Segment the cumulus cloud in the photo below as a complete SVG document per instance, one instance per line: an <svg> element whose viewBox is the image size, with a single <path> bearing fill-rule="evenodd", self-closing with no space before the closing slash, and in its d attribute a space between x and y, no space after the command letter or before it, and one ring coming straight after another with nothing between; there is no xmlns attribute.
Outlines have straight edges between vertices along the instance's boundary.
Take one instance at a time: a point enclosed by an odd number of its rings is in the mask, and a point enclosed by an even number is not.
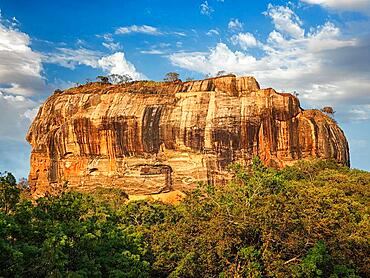
<svg viewBox="0 0 370 278"><path fill-rule="evenodd" d="M200 13L204 15L210 16L214 11L214 10L210 5L209 7L208 1L204 1L200 6Z"/></svg>
<svg viewBox="0 0 370 278"><path fill-rule="evenodd" d="M331 22L305 30L301 27L301 19L289 8L269 5L267 14L271 19L275 27L264 42L257 41L252 33L241 33L230 38L232 43L239 46L240 50L233 51L226 43L219 43L205 52L182 52L171 54L169 58L173 65L205 74L209 73L214 74L221 70L242 75L253 75L261 82L262 86L271 86L281 91L297 91L304 102L310 106L317 107L328 105L338 107L338 115L342 117L355 118L365 120L369 111L370 97L370 65L366 57L370 57L370 36L362 37L351 37L343 35L340 29ZM262 55L254 55L249 51L249 47L258 47ZM340 111L352 111L351 115Z"/></svg>
<svg viewBox="0 0 370 278"><path fill-rule="evenodd" d="M161 35L162 33L155 27L147 25L132 25L130 26L126 26L117 28L115 32L115 34L122 35L133 33L139 33L151 35Z"/></svg>
<svg viewBox="0 0 370 278"><path fill-rule="evenodd" d="M238 45L244 50L248 50L246 49L256 47L260 44L253 34L246 32L248 33L239 33L231 37L231 41L234 45Z"/></svg>
<svg viewBox="0 0 370 278"><path fill-rule="evenodd" d="M105 56L101 53L97 51L91 50L84 48L73 49L63 48L57 48L57 52L44 55L44 61L50 63L59 64L59 65L67 68L72 69L79 65L83 65L98 69L100 68L110 74L127 74L131 76L134 80L139 79L144 79L147 77L141 73L137 72L135 66L130 62L126 60L124 52L115 52L114 54Z"/></svg>
<svg viewBox="0 0 370 278"><path fill-rule="evenodd" d="M30 44L30 39L28 35L18 30L13 28L13 25L9 26L5 26L0 21L0 90L8 93L24 95L31 95L41 91L45 85L42 75L42 64L41 55L31 49Z"/></svg>
<svg viewBox="0 0 370 278"><path fill-rule="evenodd" d="M170 55L170 59L173 64L177 66L199 72L206 74L208 73L215 74L219 71L224 70L227 72L234 72L239 73L248 67L249 67L256 63L256 59L252 56L246 55L239 51L233 52L229 49L227 45L223 43L218 43L215 48L210 49L210 51L205 53L203 52L193 52L189 53L187 52L177 53Z"/></svg>
<svg viewBox="0 0 370 278"><path fill-rule="evenodd" d="M242 30L243 28L243 24L237 19L231 19L228 24L228 29L236 31L238 30Z"/></svg>
<svg viewBox="0 0 370 278"><path fill-rule="evenodd" d="M370 1L368 0L350 0L352 1L344 0L300 0L303 2L310 4L314 4L322 6L322 7L334 10L341 11L356 11L365 13L370 14Z"/></svg>
<svg viewBox="0 0 370 278"><path fill-rule="evenodd" d="M267 11L264 14L267 16L271 17L275 26L276 30L289 37L298 38L302 38L304 35L304 29L301 27L302 23L300 19L289 7L281 6L275 6L269 3Z"/></svg>
<svg viewBox="0 0 370 278"><path fill-rule="evenodd" d="M146 76L141 73L137 72L137 71L134 65L126 60L125 55L123 52L117 52L113 54L108 56L102 57L102 58L98 60L98 65L104 70L110 73L111 74L119 74L123 75L126 74L133 78L135 80L146 79Z"/></svg>

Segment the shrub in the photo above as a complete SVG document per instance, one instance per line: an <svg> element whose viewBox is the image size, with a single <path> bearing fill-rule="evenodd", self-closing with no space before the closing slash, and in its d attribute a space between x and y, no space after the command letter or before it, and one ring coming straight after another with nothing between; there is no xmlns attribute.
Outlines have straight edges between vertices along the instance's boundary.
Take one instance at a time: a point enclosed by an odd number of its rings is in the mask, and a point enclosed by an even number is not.
<svg viewBox="0 0 370 278"><path fill-rule="evenodd" d="M52 276L101 277L112 276L135 277L329 277L369 277L369 206L370 173L341 166L332 161L301 161L292 166L277 170L266 167L255 157L251 168L245 168L239 164L230 165L235 177L228 185L199 184L198 188L189 194L182 203L173 206L151 201L140 201L125 203L118 195L119 203L104 202L106 193L110 194L117 191L97 192L98 203L93 197L77 193L63 193L59 196L39 199L36 204L26 201L18 202L17 191L13 192L15 180L10 174L2 175L0 181L14 193L6 195L8 209L0 210L0 276L9 277L20 276L41 277Z"/></svg>
<svg viewBox="0 0 370 278"><path fill-rule="evenodd" d="M106 76L97 76L96 79L100 82L104 84L108 84L109 82L109 78Z"/></svg>
<svg viewBox="0 0 370 278"><path fill-rule="evenodd" d="M174 82L179 80L179 74L175 72L170 72L166 74L164 80L164 81L169 82Z"/></svg>

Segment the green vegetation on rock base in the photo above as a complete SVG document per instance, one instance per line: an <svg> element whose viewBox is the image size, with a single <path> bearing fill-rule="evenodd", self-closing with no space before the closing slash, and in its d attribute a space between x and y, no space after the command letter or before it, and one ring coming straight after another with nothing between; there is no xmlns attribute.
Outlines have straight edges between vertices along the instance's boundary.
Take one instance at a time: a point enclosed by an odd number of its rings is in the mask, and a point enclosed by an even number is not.
<svg viewBox="0 0 370 278"><path fill-rule="evenodd" d="M9 176L2 176L0 183L1 204L0 221L0 276L13 277L204 277L369 277L370 253L369 225L370 173L343 167L329 161L299 162L293 166L279 171L265 167L256 159L251 170L245 170L239 165L232 165L231 170L235 172L235 179L224 187L201 185L180 204L171 206L156 202L142 201L132 202L119 206L97 201L93 197L77 193L64 193L60 196L39 199L36 204L26 201L18 201L15 181Z"/></svg>

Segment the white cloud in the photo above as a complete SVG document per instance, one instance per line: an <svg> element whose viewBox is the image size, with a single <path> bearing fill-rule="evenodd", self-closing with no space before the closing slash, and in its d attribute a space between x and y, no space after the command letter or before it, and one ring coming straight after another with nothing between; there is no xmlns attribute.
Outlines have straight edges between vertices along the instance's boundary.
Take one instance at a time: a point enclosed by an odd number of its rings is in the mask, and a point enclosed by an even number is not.
<svg viewBox="0 0 370 278"><path fill-rule="evenodd" d="M242 23L237 19L231 19L228 24L228 29L236 31L238 30L242 30L243 28L243 23Z"/></svg>
<svg viewBox="0 0 370 278"><path fill-rule="evenodd" d="M160 55L165 53L164 51L156 49L153 49L149 50L143 50L139 52L143 54L156 55Z"/></svg>
<svg viewBox="0 0 370 278"><path fill-rule="evenodd" d="M99 38L103 38L104 40L104 42L102 42L102 45L106 48L112 51L117 51L121 49L122 47L120 43L119 42L115 42L112 34L110 33L105 33L107 34L99 35L95 35Z"/></svg>
<svg viewBox="0 0 370 278"><path fill-rule="evenodd" d="M41 55L33 51L30 46L30 39L28 35L12 27L7 27L0 22L0 89L5 92L8 93L24 95L31 95L36 93L42 91L45 85L42 75L42 70Z"/></svg>
<svg viewBox="0 0 370 278"><path fill-rule="evenodd" d="M142 26L136 25L132 25L130 26L120 27L116 29L115 34L124 35L122 34L139 33L153 35L161 35L162 33L155 27L147 25L140 25Z"/></svg>
<svg viewBox="0 0 370 278"><path fill-rule="evenodd" d="M209 7L208 1L204 1L200 6L200 13L204 15L210 16L214 11L214 10L210 5Z"/></svg>
<svg viewBox="0 0 370 278"><path fill-rule="evenodd" d="M265 42L257 41L252 33L242 33L231 37L231 43L240 46L241 50L233 51L224 43L219 43L208 51L204 52L184 52L174 53L168 57L172 64L186 69L205 74L209 73L214 74L221 70L235 73L239 75L253 75L259 80L262 86L271 86L281 91L297 91L300 95L301 100L307 105L315 107L322 107L326 105L339 107L338 116L354 119L356 114L358 119L367 119L362 105L370 105L370 65L366 57L370 57L370 36L360 38L343 35L340 29L332 23L328 22L320 26L313 27L308 31L301 28L299 17L286 7L274 7L270 5L268 15L272 18L275 28L269 35ZM261 53L257 56L248 51L250 47L257 47ZM284 13L283 20L275 15ZM290 24L297 28L286 27ZM351 118L346 111L351 111ZM283 21L288 23L283 26Z"/></svg>
<svg viewBox="0 0 370 278"><path fill-rule="evenodd" d="M113 36L111 33L105 33L107 34L99 35L95 35L99 38L103 38L105 41L109 42L113 42L114 41Z"/></svg>
<svg viewBox="0 0 370 278"><path fill-rule="evenodd" d="M210 29L206 34L208 36L213 36L214 35L219 36L220 34L218 30L214 29Z"/></svg>
<svg viewBox="0 0 370 278"><path fill-rule="evenodd" d="M166 48L171 46L171 44L169 43L162 42L157 45L153 45L153 47Z"/></svg>
<svg viewBox="0 0 370 278"><path fill-rule="evenodd" d="M322 6L329 9L340 11L356 11L370 14L370 1L368 0L300 0L303 2L310 4L314 4Z"/></svg>
<svg viewBox="0 0 370 278"><path fill-rule="evenodd" d="M72 69L79 65L83 65L98 69L100 68L107 72L111 74L127 74L131 76L134 80L139 79L146 79L146 76L141 73L137 72L133 64L126 60L124 52L120 51L108 56L103 56L103 54L99 52L83 48L75 49L61 48L57 48L58 52L50 54L45 55L44 61L50 63L59 64L59 65L67 68Z"/></svg>
<svg viewBox="0 0 370 278"><path fill-rule="evenodd" d="M108 49L112 51L116 51L121 49L122 48L119 42L103 42L102 45Z"/></svg>
<svg viewBox="0 0 370 278"><path fill-rule="evenodd" d="M0 122L0 171L10 171L19 178L27 175L27 170L29 167L29 159L30 147L25 139L26 134L31 123L38 110L40 103L34 101L27 97L20 95L11 95L0 92L0 109L1 113Z"/></svg>
<svg viewBox="0 0 370 278"><path fill-rule="evenodd" d="M238 45L244 50L248 50L246 49L251 48L259 46L260 44L253 34L246 32L248 33L239 33L231 37L231 41L234 45Z"/></svg>
<svg viewBox="0 0 370 278"><path fill-rule="evenodd" d="M2 114L0 118L0 136L4 141L4 139L20 141L24 141L25 136L28 128L30 124L38 110L40 104L34 101L27 97L20 95L11 95L4 93L0 92L0 110Z"/></svg>
<svg viewBox="0 0 370 278"><path fill-rule="evenodd" d="M104 70L110 73L111 74L119 74L123 75L126 74L133 78L134 80L147 79L146 76L141 73L138 72L133 64L127 61L123 52L117 52L113 54L108 56L102 57L102 58L98 60L98 65Z"/></svg>
<svg viewBox="0 0 370 278"><path fill-rule="evenodd" d="M175 32L170 33L176 35L178 36L185 37L188 35L184 32L179 32L175 31Z"/></svg>
<svg viewBox="0 0 370 278"><path fill-rule="evenodd" d="M238 51L234 52L231 51L226 44L222 43L218 43L215 48L211 48L210 52L205 53L201 52L183 53L177 53L170 55L170 60L174 65L188 69L206 74L208 73L215 74L219 71L224 70L227 72L237 72L236 69L240 72L239 70L250 66L256 63L256 59L254 57L246 55L243 53Z"/></svg>
<svg viewBox="0 0 370 278"><path fill-rule="evenodd" d="M39 108L39 106L36 106L38 107L28 109L24 112L22 116L27 119L29 119L30 122L32 122L36 116L38 112Z"/></svg>
<svg viewBox="0 0 370 278"><path fill-rule="evenodd" d="M368 106L358 106L354 108L349 111L349 119L354 121L358 121L369 120L370 118L370 105L366 105Z"/></svg>
<svg viewBox="0 0 370 278"><path fill-rule="evenodd" d="M62 66L70 69L74 69L78 65L84 65L89 66L93 68L98 68L98 60L101 53L96 51L90 50L82 47L77 49L63 48L56 48L57 52L45 54L43 58L44 62L49 63L58 64Z"/></svg>
<svg viewBox="0 0 370 278"><path fill-rule="evenodd" d="M275 26L276 30L280 32L284 35L295 38L302 38L304 35L304 29L301 27L302 23L298 16L288 7L280 6L275 6L269 3L268 9L264 14L272 18Z"/></svg>
<svg viewBox="0 0 370 278"><path fill-rule="evenodd" d="M168 49L171 47L171 43L162 42L157 44L152 44L149 49L141 50L140 53L144 54L155 55L159 55L163 54L168 53ZM182 43L177 41L175 45L178 47L182 47Z"/></svg>

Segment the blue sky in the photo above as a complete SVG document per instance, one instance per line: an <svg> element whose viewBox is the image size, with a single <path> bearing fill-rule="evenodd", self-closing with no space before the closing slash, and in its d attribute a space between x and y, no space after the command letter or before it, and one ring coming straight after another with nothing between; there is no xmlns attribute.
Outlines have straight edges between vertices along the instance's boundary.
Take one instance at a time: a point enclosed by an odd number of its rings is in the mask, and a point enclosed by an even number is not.
<svg viewBox="0 0 370 278"><path fill-rule="evenodd" d="M66 88L103 74L117 73L130 75L135 79L146 79L161 80L167 71L178 71L183 79L190 77L198 79L221 70L242 75L254 75L263 87L272 87L280 91L299 92L302 108L320 108L327 105L333 106L336 111L335 118L347 135L350 145L352 167L370 170L370 0L335 0L251 1L242 0L138 1L38 1L0 0L0 171L12 171L18 178L28 176L30 148L24 138L28 128L39 106L55 88Z"/></svg>

